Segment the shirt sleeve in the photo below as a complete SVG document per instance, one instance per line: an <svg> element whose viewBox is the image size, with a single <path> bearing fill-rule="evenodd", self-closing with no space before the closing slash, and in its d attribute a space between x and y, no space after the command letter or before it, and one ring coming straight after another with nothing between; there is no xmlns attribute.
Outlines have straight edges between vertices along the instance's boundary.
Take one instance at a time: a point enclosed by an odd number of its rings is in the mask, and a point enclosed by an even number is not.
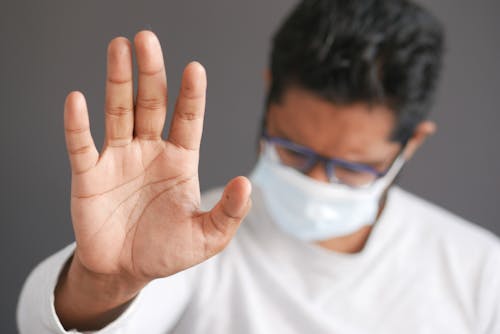
<svg viewBox="0 0 500 334"><path fill-rule="evenodd" d="M88 333L103 334L136 333L140 332L151 333L165 333L175 326L187 305L191 296L193 272L194 268L178 273L169 277L155 280L149 283L138 295L120 316L101 330L93 332L79 332L75 330L65 330L56 313L54 303L54 292L60 273L68 260L72 255L76 245L73 243L48 258L38 265L29 275L20 294L17 311L17 323L20 334L35 333L39 334L58 333Z"/></svg>
<svg viewBox="0 0 500 334"><path fill-rule="evenodd" d="M477 303L478 301L477 310L479 321L479 329L478 333L489 334L493 334L500 333L500 243L497 243L493 250L485 257L482 274L478 283L479 285Z"/></svg>

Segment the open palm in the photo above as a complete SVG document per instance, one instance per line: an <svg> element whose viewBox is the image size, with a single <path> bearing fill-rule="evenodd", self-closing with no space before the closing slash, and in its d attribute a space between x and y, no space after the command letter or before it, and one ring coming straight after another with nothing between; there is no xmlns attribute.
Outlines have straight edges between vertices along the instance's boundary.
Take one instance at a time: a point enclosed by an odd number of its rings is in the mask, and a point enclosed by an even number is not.
<svg viewBox="0 0 500 334"><path fill-rule="evenodd" d="M250 183L245 177L238 177L229 182L219 203L210 212L201 212L198 173L199 147L201 139L205 104L206 76L203 67L195 62L189 64L184 71L181 87L167 141L161 138L166 114L167 92L166 76L161 48L158 39L151 31L142 31L135 36L135 46L138 68L138 81L137 94L134 105L132 73L132 54L130 42L124 38L116 38L109 44L105 110L106 136L104 148L99 155L92 140L85 100L81 93L73 92L68 95L65 106L65 126L67 146L72 168L71 213L77 244L75 256L85 268L95 273L125 275L140 282L170 275L203 261L223 249L230 240L249 208Z"/></svg>

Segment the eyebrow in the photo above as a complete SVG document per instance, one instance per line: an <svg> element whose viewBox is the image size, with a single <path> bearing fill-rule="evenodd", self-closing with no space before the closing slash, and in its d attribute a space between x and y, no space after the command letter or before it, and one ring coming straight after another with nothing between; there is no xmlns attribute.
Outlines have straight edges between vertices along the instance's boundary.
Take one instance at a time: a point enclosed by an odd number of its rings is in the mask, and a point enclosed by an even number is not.
<svg viewBox="0 0 500 334"><path fill-rule="evenodd" d="M371 166L375 168L384 166L388 162L381 160L375 160L377 161L371 160L373 161L359 162L354 162L357 164L367 165Z"/></svg>
<svg viewBox="0 0 500 334"><path fill-rule="evenodd" d="M302 146L306 148L311 149L305 145L299 143L294 140L293 140L288 136L280 129L277 127L275 127L276 132L278 137L285 139L294 143L294 144Z"/></svg>

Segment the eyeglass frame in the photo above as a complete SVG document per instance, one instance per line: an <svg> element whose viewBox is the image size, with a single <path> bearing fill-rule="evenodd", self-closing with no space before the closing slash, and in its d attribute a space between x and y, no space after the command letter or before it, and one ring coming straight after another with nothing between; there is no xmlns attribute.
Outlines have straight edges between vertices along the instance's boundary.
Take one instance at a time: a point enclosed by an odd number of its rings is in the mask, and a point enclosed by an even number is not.
<svg viewBox="0 0 500 334"><path fill-rule="evenodd" d="M296 143L284 138L276 136L270 136L265 129L262 132L261 138L272 144L277 144L284 147L284 148L292 150L304 155L307 159L306 168L300 169L284 164L284 165L297 170L305 174L320 162L323 163L325 172L330 183L342 184L354 188L368 187L387 174L395 164L398 159L402 157L406 144L404 142L398 154L387 168L381 172L369 165L347 161L342 159L326 157L305 146ZM335 166L340 166L355 172L367 172L375 176L375 179L364 185L352 185L343 182L335 177Z"/></svg>

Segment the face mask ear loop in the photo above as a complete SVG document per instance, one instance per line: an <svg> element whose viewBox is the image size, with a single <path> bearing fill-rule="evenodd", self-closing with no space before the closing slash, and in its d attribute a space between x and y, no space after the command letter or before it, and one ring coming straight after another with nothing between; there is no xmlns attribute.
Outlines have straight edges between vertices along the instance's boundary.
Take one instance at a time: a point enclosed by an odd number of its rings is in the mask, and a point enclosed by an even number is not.
<svg viewBox="0 0 500 334"><path fill-rule="evenodd" d="M406 160L404 157L404 150L401 150L400 155L399 153L393 164L384 177L384 179L390 180L389 184L390 183L395 179L397 175L400 171L404 164L405 164Z"/></svg>
<svg viewBox="0 0 500 334"><path fill-rule="evenodd" d="M263 150L262 154L266 159L275 163L280 163L281 165L281 160L277 152L274 144L266 141L264 141Z"/></svg>

